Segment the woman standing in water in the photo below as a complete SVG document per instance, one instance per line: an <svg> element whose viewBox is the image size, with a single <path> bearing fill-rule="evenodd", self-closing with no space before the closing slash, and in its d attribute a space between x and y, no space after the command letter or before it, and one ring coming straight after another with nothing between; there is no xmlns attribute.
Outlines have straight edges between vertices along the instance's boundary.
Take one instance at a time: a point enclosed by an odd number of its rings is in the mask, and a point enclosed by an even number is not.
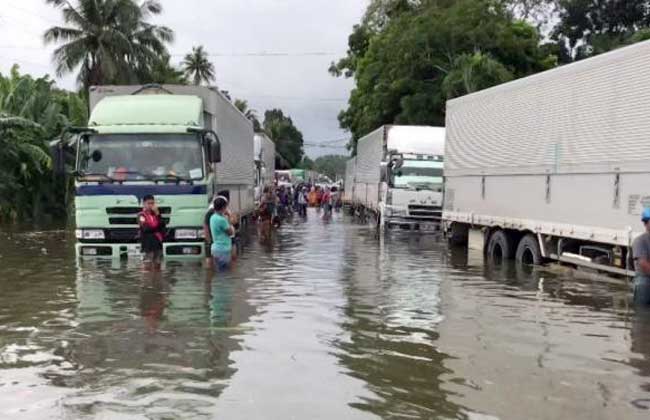
<svg viewBox="0 0 650 420"><path fill-rule="evenodd" d="M215 267L220 270L224 270L230 267L232 256L232 236L234 236L235 231L228 218L228 202L225 197L219 196L213 202L214 213L210 218L210 231L212 240L211 251Z"/></svg>
<svg viewBox="0 0 650 420"><path fill-rule="evenodd" d="M145 269L150 269L159 270L161 265L161 261L165 228L165 223L160 214L160 212L155 203L155 199L153 195L145 195L143 198L143 208L138 217L138 221L140 229L141 251L145 256Z"/></svg>

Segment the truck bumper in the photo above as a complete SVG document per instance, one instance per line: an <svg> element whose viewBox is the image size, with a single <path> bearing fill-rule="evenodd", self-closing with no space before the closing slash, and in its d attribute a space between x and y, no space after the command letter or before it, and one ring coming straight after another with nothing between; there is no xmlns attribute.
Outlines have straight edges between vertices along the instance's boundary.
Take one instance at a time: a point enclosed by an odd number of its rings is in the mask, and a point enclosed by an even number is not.
<svg viewBox="0 0 650 420"><path fill-rule="evenodd" d="M439 220L427 220L415 219L400 217L391 217L385 219L384 224L387 230L404 231L415 231L423 233L441 232L442 225Z"/></svg>
<svg viewBox="0 0 650 420"><path fill-rule="evenodd" d="M76 249L76 254L78 258L98 258L111 259L128 258L141 259L143 255L140 248L140 244L132 244L88 243L81 243L77 242L75 247ZM197 259L205 256L205 244L202 242L173 242L173 243L163 243L163 256L167 259Z"/></svg>

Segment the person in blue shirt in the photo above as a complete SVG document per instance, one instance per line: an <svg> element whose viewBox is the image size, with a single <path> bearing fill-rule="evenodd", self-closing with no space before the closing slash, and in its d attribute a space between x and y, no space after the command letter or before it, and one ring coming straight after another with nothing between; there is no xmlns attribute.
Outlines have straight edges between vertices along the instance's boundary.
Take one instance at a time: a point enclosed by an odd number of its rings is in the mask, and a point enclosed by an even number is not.
<svg viewBox="0 0 650 420"><path fill-rule="evenodd" d="M210 231L212 240L211 251L215 267L221 270L224 270L230 267L232 256L232 238L235 232L233 227L230 223L227 215L228 211L228 200L222 196L218 196L213 203L214 214L210 218Z"/></svg>

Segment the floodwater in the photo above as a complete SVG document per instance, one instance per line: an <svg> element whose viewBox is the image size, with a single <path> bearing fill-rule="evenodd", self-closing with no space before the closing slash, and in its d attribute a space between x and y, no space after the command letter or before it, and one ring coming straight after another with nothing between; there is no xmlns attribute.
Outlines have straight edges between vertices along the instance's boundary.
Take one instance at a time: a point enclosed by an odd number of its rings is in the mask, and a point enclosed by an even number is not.
<svg viewBox="0 0 650 420"><path fill-rule="evenodd" d="M440 238L397 235L379 240L369 227L355 224L340 214L326 224L313 211L306 222L297 220L283 227L268 244L260 244L253 231L233 271L212 276L198 263L167 263L159 276L143 273L138 262L91 261L79 265L74 257L74 240L67 231L0 232L0 418L23 419L372 419L650 419L650 316L628 307L629 290L618 284L583 279L565 270L529 271L510 266L488 269L479 254L448 248Z"/></svg>

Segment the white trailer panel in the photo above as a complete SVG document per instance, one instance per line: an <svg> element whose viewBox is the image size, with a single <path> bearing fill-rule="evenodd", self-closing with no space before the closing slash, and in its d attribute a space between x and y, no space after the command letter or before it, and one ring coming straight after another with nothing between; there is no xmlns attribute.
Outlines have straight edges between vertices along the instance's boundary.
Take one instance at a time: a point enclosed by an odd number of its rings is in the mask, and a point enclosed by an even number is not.
<svg viewBox="0 0 650 420"><path fill-rule="evenodd" d="M255 133L254 137L255 141L255 160L262 160L265 170L265 178L263 181L264 186L272 184L275 178L275 144L265 133Z"/></svg>
<svg viewBox="0 0 650 420"><path fill-rule="evenodd" d="M628 246L633 238L643 230L638 216L644 207L650 207L650 169L646 161L650 153L650 119L646 115L650 105L650 42L645 42L449 101L447 105L447 126L445 219L481 225L507 227L550 235L623 246Z"/></svg>
<svg viewBox="0 0 650 420"><path fill-rule="evenodd" d="M355 181L356 169L356 157L353 157L346 162L346 169L344 183L344 188L343 201L352 203L353 199L354 185Z"/></svg>

